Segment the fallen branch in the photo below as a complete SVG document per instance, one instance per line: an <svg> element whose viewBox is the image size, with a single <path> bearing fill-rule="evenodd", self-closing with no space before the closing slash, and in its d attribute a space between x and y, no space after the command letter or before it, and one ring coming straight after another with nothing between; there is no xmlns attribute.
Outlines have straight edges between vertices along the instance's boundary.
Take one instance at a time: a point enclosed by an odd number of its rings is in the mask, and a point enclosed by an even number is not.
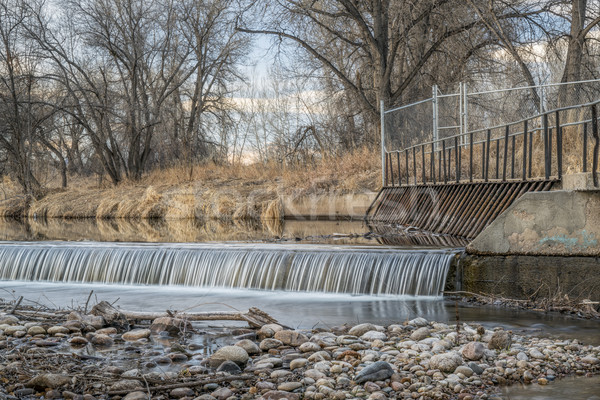
<svg viewBox="0 0 600 400"><path fill-rule="evenodd" d="M231 381L236 380L249 380L254 378L254 375L235 375L231 376L217 377L208 379L186 382L174 384L170 384L157 386L147 387L147 391L148 390L153 392L163 390L170 390L178 388L187 387L192 387L201 386L212 383L218 383ZM109 391L107 395L124 395L129 394L132 390L121 390L117 391ZM94 395L98 396L106 393L97 393Z"/></svg>
<svg viewBox="0 0 600 400"><path fill-rule="evenodd" d="M16 310L21 303L23 299L23 296L20 296L13 307L12 308L9 312L8 314L14 314Z"/></svg>
<svg viewBox="0 0 600 400"><path fill-rule="evenodd" d="M189 321L214 321L218 320L245 321L252 327L259 328L267 324L277 323L277 321L269 315L257 308L252 307L247 312L231 311L189 312L175 313L171 311L161 312L136 312L116 309L104 300L93 307L91 313L95 315L102 316L109 324L123 319L130 320L153 320L163 317L169 317L183 319Z"/></svg>

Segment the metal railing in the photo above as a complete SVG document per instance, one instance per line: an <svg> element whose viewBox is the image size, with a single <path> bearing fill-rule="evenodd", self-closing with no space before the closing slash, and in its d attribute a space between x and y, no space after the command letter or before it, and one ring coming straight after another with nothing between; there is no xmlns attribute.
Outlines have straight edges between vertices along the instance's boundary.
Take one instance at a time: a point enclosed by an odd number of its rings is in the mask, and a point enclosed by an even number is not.
<svg viewBox="0 0 600 400"><path fill-rule="evenodd" d="M598 124L598 107L600 100L587 103L554 109L512 122L469 131L408 146L400 150L387 151L382 136L382 158L383 186L392 186L482 181L537 180L561 180L566 168L571 172L588 172L590 161L594 185L598 187L598 165L600 153L600 142ZM382 135L385 134L385 113L382 109ZM590 135L595 145L590 147Z"/></svg>

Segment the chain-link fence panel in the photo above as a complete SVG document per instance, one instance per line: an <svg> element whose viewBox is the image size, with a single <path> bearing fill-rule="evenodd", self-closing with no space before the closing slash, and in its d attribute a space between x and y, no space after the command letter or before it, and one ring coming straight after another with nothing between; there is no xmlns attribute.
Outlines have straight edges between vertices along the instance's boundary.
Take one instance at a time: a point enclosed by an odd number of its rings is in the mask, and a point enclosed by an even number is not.
<svg viewBox="0 0 600 400"><path fill-rule="evenodd" d="M432 98L427 100L394 110L387 111L385 114L385 146L388 151L393 151L406 148L422 142L431 141L433 137L433 111Z"/></svg>

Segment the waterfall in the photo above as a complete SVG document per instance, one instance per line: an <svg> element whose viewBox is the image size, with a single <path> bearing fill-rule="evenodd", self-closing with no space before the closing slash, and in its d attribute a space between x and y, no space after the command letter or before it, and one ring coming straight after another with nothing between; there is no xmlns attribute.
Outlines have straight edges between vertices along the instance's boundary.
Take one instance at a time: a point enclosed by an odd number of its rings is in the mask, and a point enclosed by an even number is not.
<svg viewBox="0 0 600 400"><path fill-rule="evenodd" d="M312 245L254 244L147 244L45 242L5 242L0 245L0 279L5 280L150 285L176 285L206 288L210 287L353 294L438 296L442 292L450 264L457 250L396 249L376 247L352 247Z"/></svg>

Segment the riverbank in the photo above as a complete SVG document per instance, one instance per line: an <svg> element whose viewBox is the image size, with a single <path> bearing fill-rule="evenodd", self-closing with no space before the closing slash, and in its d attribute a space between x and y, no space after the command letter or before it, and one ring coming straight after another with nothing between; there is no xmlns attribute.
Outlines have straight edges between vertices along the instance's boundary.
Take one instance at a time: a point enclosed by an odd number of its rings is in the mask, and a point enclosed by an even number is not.
<svg viewBox="0 0 600 400"><path fill-rule="evenodd" d="M208 219L259 220L284 218L284 207L291 218L294 212L308 213L298 205L317 204L319 216L329 206L331 198L357 193L370 193L378 189L380 182L380 170L377 153L367 149L360 149L340 157L330 157L307 164L288 166L277 163L242 165L228 165L209 163L199 165L175 167L153 171L144 176L140 181L125 181L116 186L93 177L87 178L75 177L67 189L58 188L55 183L50 182L44 196L38 199L29 198L18 193L15 185L5 178L0 188L4 194L4 200L0 201L0 216L8 217L51 218L140 219ZM331 218L336 217L335 209Z"/></svg>
<svg viewBox="0 0 600 400"><path fill-rule="evenodd" d="M14 302L1 303L0 369L3 379L0 396L7 398L27 398L42 393L45 398L94 399L196 398L205 400L234 398L249 399L361 399L413 398L434 399L500 399L502 386L520 382L535 385L552 385L554 380L573 375L593 375L600 372L600 348L573 340L559 340L515 333L501 328L488 329L475 325L450 325L417 318L385 326L371 324L345 325L327 329L293 330L271 323L254 330L238 326L228 328L218 323L191 323L182 316L173 315L150 322L120 309L111 314L99 307L92 313L86 313L87 305L78 310L51 310L40 307L16 307Z"/></svg>

